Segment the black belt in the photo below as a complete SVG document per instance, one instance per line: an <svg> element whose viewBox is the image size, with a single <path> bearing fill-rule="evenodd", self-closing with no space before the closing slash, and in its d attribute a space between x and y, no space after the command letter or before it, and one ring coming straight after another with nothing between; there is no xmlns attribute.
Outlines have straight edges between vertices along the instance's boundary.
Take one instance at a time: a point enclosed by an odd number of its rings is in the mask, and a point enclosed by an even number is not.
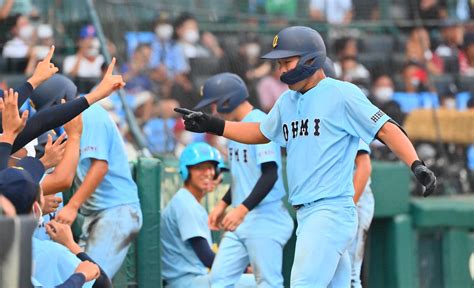
<svg viewBox="0 0 474 288"><path fill-rule="evenodd" d="M306 206L310 206L315 203L321 200L322 199L320 199L310 202L302 204L294 205L293 204L293 208L296 210L300 210L299 209Z"/></svg>

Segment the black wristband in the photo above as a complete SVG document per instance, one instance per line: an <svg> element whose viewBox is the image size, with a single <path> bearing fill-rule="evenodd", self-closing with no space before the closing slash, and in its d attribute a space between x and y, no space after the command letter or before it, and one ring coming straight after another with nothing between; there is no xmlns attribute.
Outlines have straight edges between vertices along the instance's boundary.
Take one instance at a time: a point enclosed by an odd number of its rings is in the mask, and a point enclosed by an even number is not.
<svg viewBox="0 0 474 288"><path fill-rule="evenodd" d="M209 132L210 132L219 136L222 136L224 131L225 124L225 120L216 117L212 117L212 121L210 121L210 123Z"/></svg>
<svg viewBox="0 0 474 288"><path fill-rule="evenodd" d="M415 160L411 165L411 169L414 173L414 171L417 167L421 165L424 166L426 165L420 160Z"/></svg>

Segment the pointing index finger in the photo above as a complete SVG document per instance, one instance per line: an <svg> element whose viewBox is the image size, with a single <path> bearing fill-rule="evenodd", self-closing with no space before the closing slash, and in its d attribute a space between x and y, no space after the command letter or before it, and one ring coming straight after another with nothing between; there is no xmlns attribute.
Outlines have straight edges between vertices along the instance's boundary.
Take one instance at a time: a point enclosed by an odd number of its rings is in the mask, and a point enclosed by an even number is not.
<svg viewBox="0 0 474 288"><path fill-rule="evenodd" d="M55 47L56 46L52 45L47 55L44 59L45 61L50 62L53 56L55 49Z"/></svg>
<svg viewBox="0 0 474 288"><path fill-rule="evenodd" d="M194 111L184 108L177 107L173 109L175 110L174 111L181 114L185 115L189 115L193 113L196 113L196 111Z"/></svg>
<svg viewBox="0 0 474 288"><path fill-rule="evenodd" d="M108 67L106 74L108 75L112 75L116 61L116 59L117 58L113 57L111 62Z"/></svg>

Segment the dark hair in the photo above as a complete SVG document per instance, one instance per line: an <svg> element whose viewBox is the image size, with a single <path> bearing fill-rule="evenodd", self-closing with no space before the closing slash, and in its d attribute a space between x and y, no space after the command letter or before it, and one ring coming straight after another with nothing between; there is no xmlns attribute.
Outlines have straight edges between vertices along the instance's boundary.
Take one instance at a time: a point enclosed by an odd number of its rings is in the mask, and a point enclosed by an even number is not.
<svg viewBox="0 0 474 288"><path fill-rule="evenodd" d="M159 15L158 13L152 23L152 31L154 30L156 26L157 26L160 24L164 24L164 23L168 24L172 24L169 14L165 12L160 12Z"/></svg>
<svg viewBox="0 0 474 288"><path fill-rule="evenodd" d="M347 44L351 41L356 41L356 39L351 37L344 37L337 39L334 43L334 47L336 55L338 55L346 48Z"/></svg>
<svg viewBox="0 0 474 288"><path fill-rule="evenodd" d="M141 49L146 47L151 48L151 47L149 43L139 43L134 50L134 53L138 52L140 49L141 51Z"/></svg>
<svg viewBox="0 0 474 288"><path fill-rule="evenodd" d="M173 35L172 39L177 40L178 38L177 32L176 31L186 22L190 20L192 20L197 21L197 20L192 14L185 12L181 14L175 19L175 20L173 24Z"/></svg>

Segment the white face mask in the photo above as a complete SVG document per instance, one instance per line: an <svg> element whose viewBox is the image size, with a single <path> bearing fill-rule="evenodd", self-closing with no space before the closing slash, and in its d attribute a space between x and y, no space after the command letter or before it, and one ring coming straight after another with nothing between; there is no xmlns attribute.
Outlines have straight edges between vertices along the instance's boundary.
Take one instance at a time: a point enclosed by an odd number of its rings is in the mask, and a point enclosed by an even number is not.
<svg viewBox="0 0 474 288"><path fill-rule="evenodd" d="M44 222L42 209L38 202L35 202L33 205L33 213L34 217L37 221L38 225L38 227L41 227L42 226Z"/></svg>
<svg viewBox="0 0 474 288"><path fill-rule="evenodd" d="M385 103L391 100L393 95L394 91L392 87L379 87L374 90L374 96L378 102Z"/></svg>
<svg viewBox="0 0 474 288"><path fill-rule="evenodd" d="M86 56L91 57L97 57L99 54L100 53L99 49L100 47L100 43L98 39L96 38L92 40L92 42L91 46L87 49L86 54Z"/></svg>
<svg viewBox="0 0 474 288"><path fill-rule="evenodd" d="M26 40L30 40L33 35L34 31L34 27L31 25L27 25L20 28L18 35L21 39Z"/></svg>
<svg viewBox="0 0 474 288"><path fill-rule="evenodd" d="M173 32L173 27L169 24L162 24L164 25L159 25L155 28L155 32L157 36L161 39L166 41L167 40L171 39Z"/></svg>
<svg viewBox="0 0 474 288"><path fill-rule="evenodd" d="M189 30L187 31L186 31L183 37L184 41L189 42L187 43L195 44L199 39L200 38L199 33L197 30Z"/></svg>
<svg viewBox="0 0 474 288"><path fill-rule="evenodd" d="M259 57L260 53L260 47L259 45L255 43L251 43L246 46L246 54L249 58L254 59Z"/></svg>
<svg viewBox="0 0 474 288"><path fill-rule="evenodd" d="M97 57L99 54L99 49L95 48L89 48L86 52L86 56L91 57Z"/></svg>

